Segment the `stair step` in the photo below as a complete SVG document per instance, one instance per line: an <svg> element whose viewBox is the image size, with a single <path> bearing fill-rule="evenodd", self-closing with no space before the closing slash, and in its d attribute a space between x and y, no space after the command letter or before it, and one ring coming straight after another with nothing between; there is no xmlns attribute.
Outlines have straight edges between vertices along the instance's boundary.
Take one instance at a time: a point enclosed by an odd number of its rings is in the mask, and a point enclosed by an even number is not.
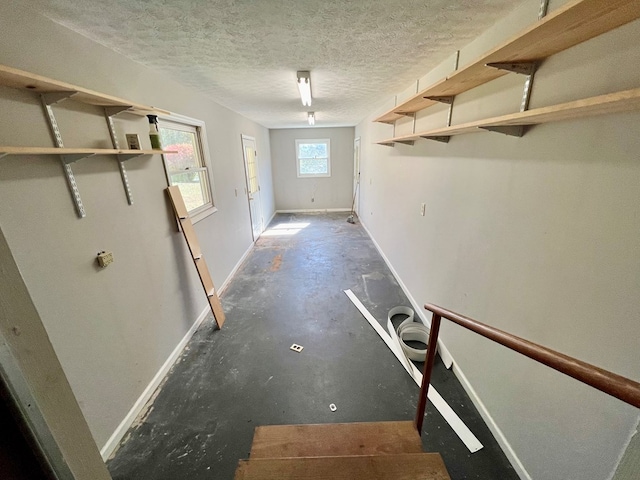
<svg viewBox="0 0 640 480"><path fill-rule="evenodd" d="M422 453L422 445L420 437L412 422L383 422L268 426L256 427L250 457L251 459L293 457L313 457L390 454L413 453Z"/></svg>
<svg viewBox="0 0 640 480"><path fill-rule="evenodd" d="M440 455L436 453L416 453L412 454L385 455L310 457L240 460L234 480L284 480L288 479L305 480L366 480L451 480Z"/></svg>

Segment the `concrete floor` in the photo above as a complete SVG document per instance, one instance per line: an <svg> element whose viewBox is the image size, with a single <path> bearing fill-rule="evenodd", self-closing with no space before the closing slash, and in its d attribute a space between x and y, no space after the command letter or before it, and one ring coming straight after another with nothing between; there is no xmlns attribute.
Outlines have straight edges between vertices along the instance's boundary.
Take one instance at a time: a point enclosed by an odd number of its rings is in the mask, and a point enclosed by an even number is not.
<svg viewBox="0 0 640 480"><path fill-rule="evenodd" d="M107 466L115 480L152 479L232 479L238 460L248 456L256 425L407 420L413 419L419 389L383 342L342 291L350 288L377 319L385 321L389 308L410 303L363 228L346 222L348 213L277 215L221 297L228 318L222 330L213 332L211 318L202 324L154 397ZM453 373L438 362L431 382L483 444L485 448L471 455L437 411L429 404L423 437L425 451L441 453L452 479L514 479L518 478ZM292 342L305 346L301 354L289 350ZM329 403L335 403L338 411L331 413Z"/></svg>

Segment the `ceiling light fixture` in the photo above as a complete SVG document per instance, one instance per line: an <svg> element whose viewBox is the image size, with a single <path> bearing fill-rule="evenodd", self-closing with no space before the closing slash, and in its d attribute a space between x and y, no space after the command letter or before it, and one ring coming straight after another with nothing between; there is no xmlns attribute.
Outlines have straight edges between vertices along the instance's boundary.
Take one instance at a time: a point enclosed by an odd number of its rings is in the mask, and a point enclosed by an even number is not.
<svg viewBox="0 0 640 480"><path fill-rule="evenodd" d="M313 112L308 112L308 122L310 126L314 126L315 124L315 113Z"/></svg>
<svg viewBox="0 0 640 480"><path fill-rule="evenodd" d="M297 71L297 79L298 87L303 105L306 106L311 106L312 99L311 92L310 71Z"/></svg>

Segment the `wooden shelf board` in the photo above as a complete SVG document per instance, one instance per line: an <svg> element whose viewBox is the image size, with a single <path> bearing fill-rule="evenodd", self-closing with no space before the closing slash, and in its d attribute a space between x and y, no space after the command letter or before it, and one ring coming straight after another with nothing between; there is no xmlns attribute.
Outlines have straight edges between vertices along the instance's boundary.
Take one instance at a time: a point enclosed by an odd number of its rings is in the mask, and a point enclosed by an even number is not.
<svg viewBox="0 0 640 480"><path fill-rule="evenodd" d="M0 153L11 155L72 155L76 154L115 155L140 155L161 154L178 153L174 151L156 150L139 150L115 149L72 148L41 147L0 146Z"/></svg>
<svg viewBox="0 0 640 480"><path fill-rule="evenodd" d="M77 92L72 98L73 100L91 105L104 106L131 106L128 112L140 115L153 114L161 114L170 115L169 111L147 106L109 95L104 94L67 83L59 81L3 65L0 65L0 85L18 89L23 89L38 93L67 92Z"/></svg>
<svg viewBox="0 0 640 480"><path fill-rule="evenodd" d="M454 72L448 77L428 87L406 101L381 115L374 121L388 123L395 114L399 118L401 113L414 113L429 107L437 102L423 98L427 96L454 96L467 91L504 75L509 72L484 66L488 63L507 63L539 61L613 29L640 18L640 0L574 0L553 12L527 29L482 56L468 65Z"/></svg>
<svg viewBox="0 0 640 480"><path fill-rule="evenodd" d="M483 127L531 125L574 119L591 116L631 111L640 109L640 88L612 93L564 103L496 117L425 131L384 140L376 143L383 144L405 141L416 140L424 137L435 136L450 136L481 131Z"/></svg>

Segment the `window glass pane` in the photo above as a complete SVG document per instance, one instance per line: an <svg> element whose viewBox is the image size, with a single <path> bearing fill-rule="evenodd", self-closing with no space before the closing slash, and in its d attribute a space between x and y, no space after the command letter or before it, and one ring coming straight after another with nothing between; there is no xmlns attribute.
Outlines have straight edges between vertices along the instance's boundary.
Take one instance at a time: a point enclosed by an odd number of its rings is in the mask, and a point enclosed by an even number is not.
<svg viewBox="0 0 640 480"><path fill-rule="evenodd" d="M328 158L327 143L299 143L299 150L298 154L299 158Z"/></svg>
<svg viewBox="0 0 640 480"><path fill-rule="evenodd" d="M170 174L171 185L178 185L184 200L187 210L191 211L208 203L208 187L207 183L206 172L202 171L195 171L186 173Z"/></svg>
<svg viewBox="0 0 640 480"><path fill-rule="evenodd" d="M327 158L314 158L308 159L302 158L299 160L300 164L300 175L324 174L328 174L328 162Z"/></svg>
<svg viewBox="0 0 640 480"><path fill-rule="evenodd" d="M197 147L197 140L195 132L191 132L164 127L160 127L159 130L163 149L177 151L178 153L165 155L167 166L170 171L181 170L188 168L196 168L202 166L199 155L199 151Z"/></svg>

